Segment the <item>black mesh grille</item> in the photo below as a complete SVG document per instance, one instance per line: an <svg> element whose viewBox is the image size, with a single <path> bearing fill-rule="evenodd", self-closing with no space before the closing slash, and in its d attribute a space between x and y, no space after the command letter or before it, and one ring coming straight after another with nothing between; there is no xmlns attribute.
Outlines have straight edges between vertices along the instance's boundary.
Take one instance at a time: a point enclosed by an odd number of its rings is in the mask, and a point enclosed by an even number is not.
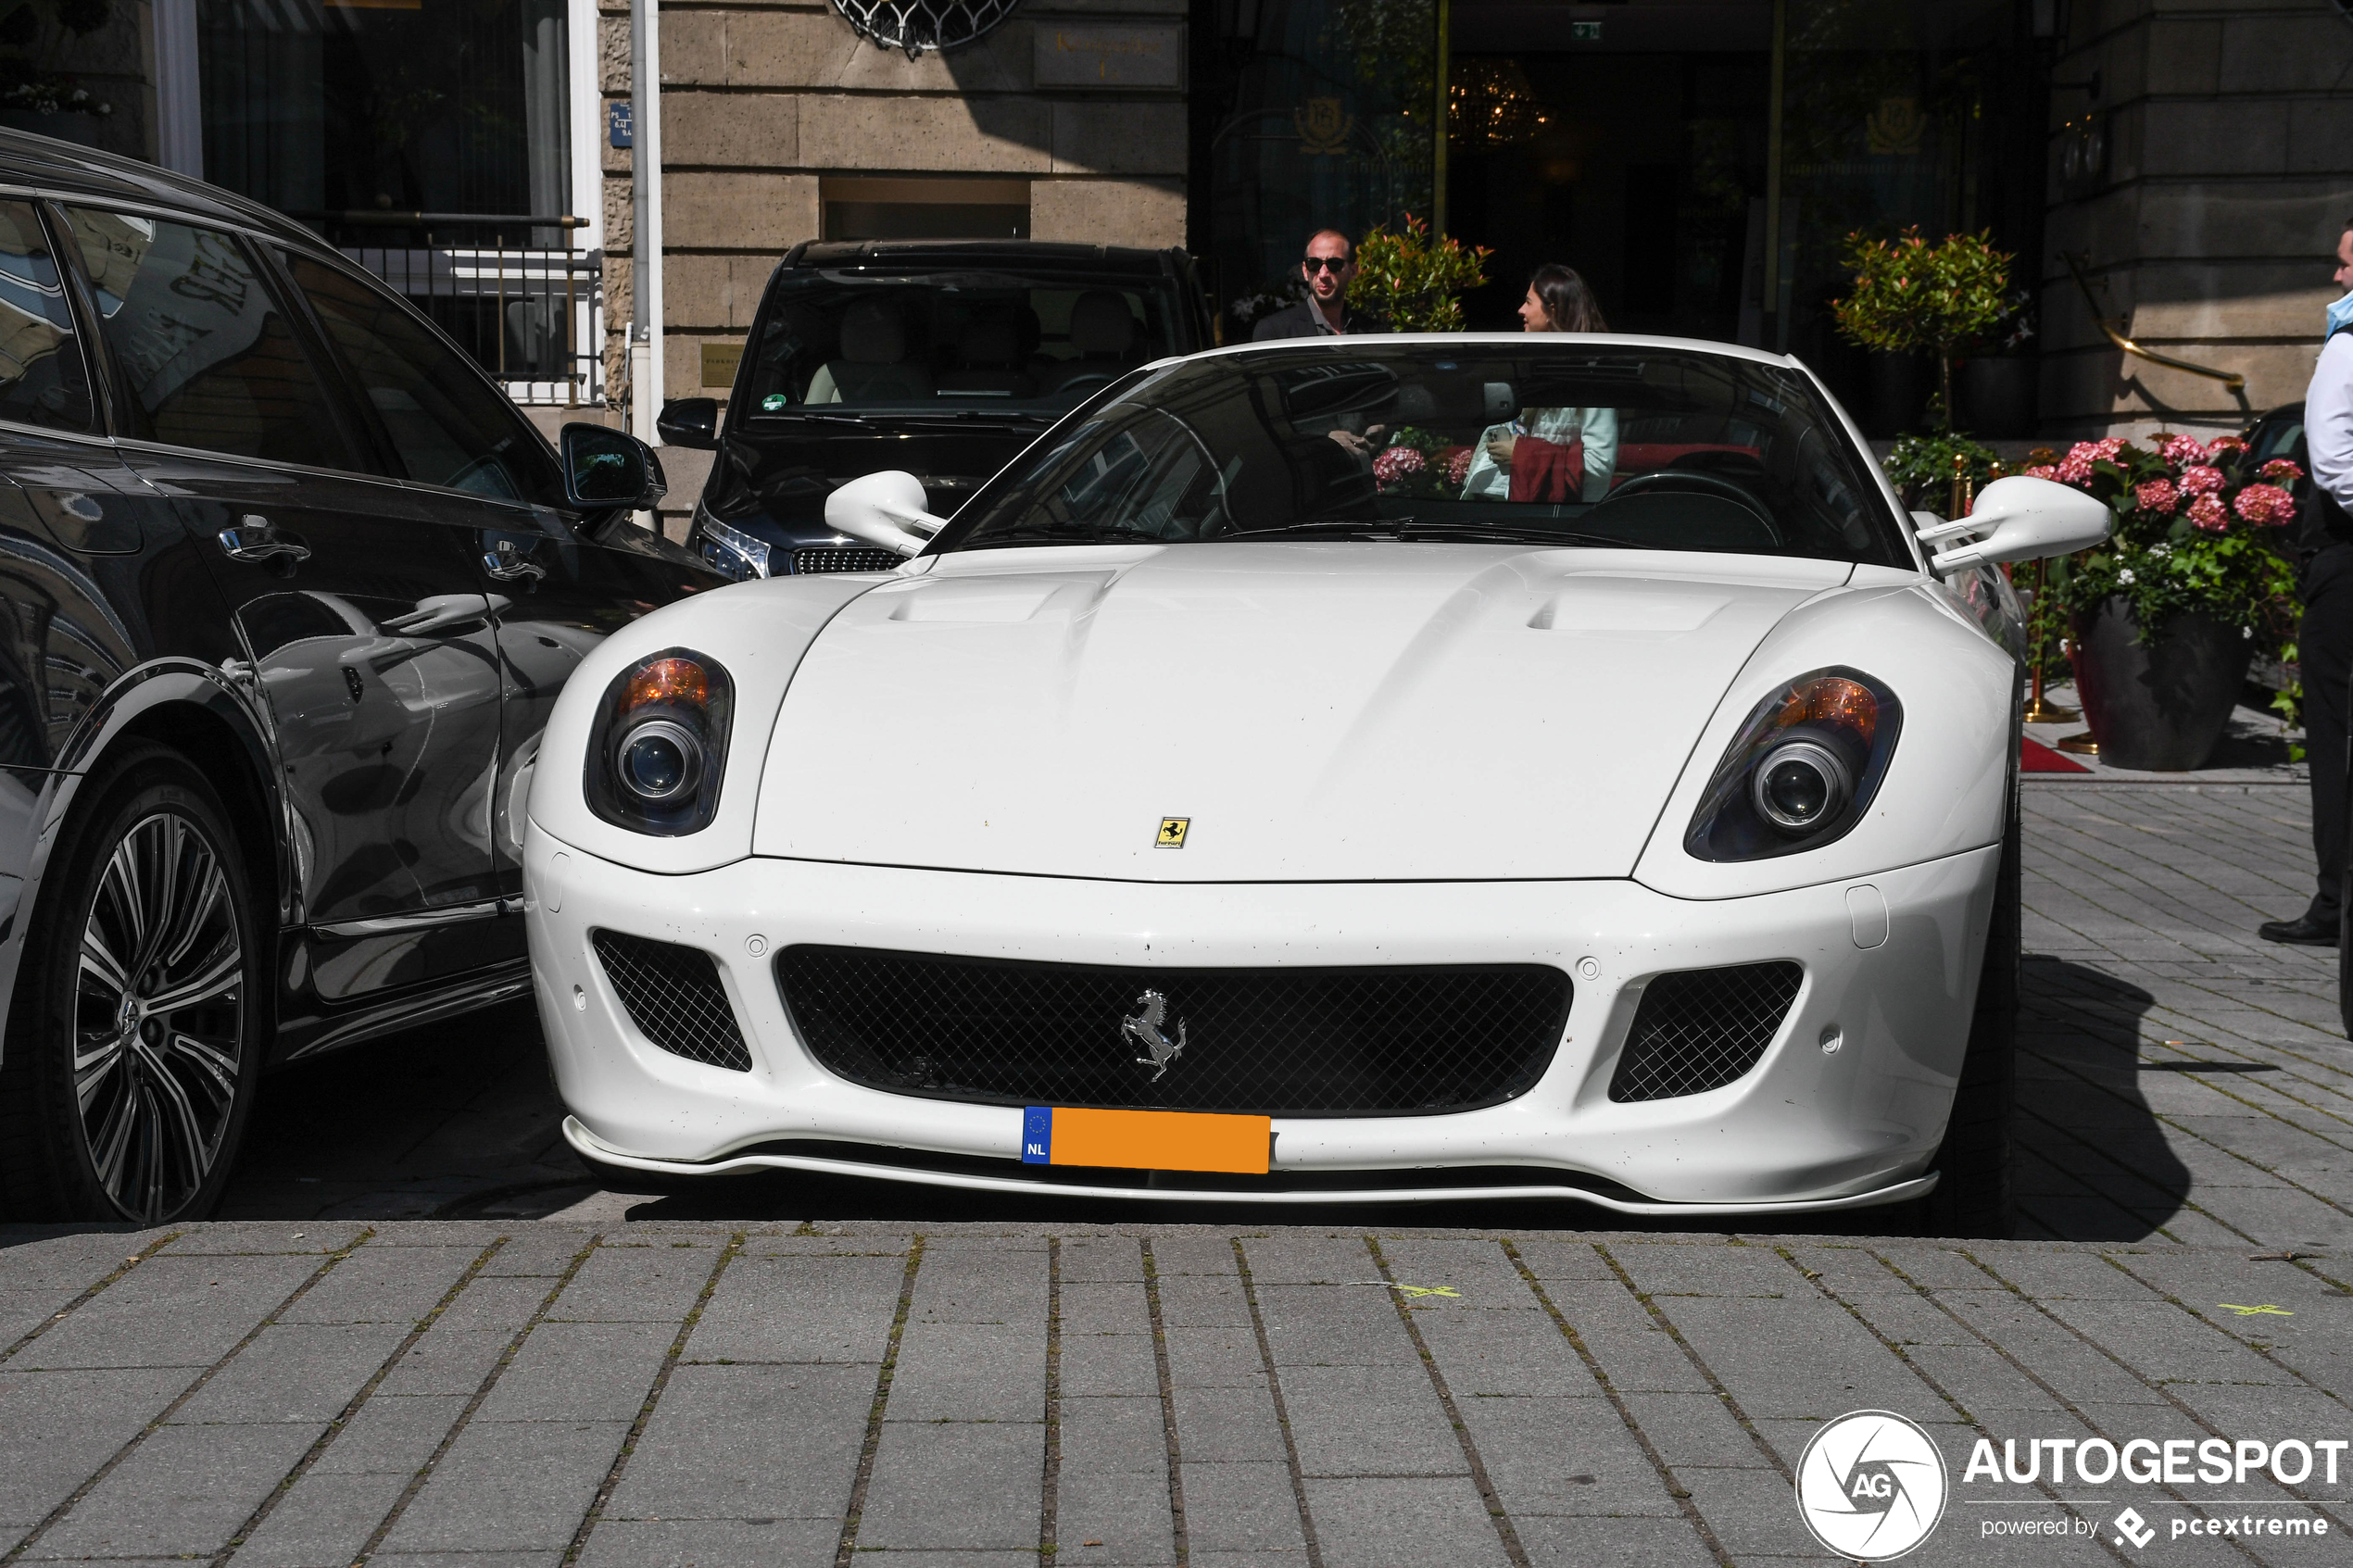
<svg viewBox="0 0 2353 1568"><path fill-rule="evenodd" d="M1795 962L1779 961L1660 974L1645 988L1610 1085L1609 1099L1621 1102L1650 1100L1695 1094L1731 1084L1753 1069L1771 1042L1801 986L1804 970Z"/></svg>
<svg viewBox="0 0 2353 1568"><path fill-rule="evenodd" d="M607 973L634 1022L648 1040L667 1052L712 1066L748 1072L752 1063L711 955L701 949L598 929L591 937Z"/></svg>
<svg viewBox="0 0 2353 1568"><path fill-rule="evenodd" d="M801 547L792 553L792 570L797 574L884 571L895 570L906 558L890 550L872 547Z"/></svg>
<svg viewBox="0 0 2353 1568"><path fill-rule="evenodd" d="M1502 1102L1530 1088L1548 1066L1566 1023L1572 986L1564 972L1541 966L1216 970L1118 968L1014 962L822 947L792 947L777 958L779 987L801 1038L824 1066L855 1083L900 1093L975 1102L1248 1112L1295 1117L1446 1112ZM1182 1047L1156 1073L1153 1035Z"/></svg>

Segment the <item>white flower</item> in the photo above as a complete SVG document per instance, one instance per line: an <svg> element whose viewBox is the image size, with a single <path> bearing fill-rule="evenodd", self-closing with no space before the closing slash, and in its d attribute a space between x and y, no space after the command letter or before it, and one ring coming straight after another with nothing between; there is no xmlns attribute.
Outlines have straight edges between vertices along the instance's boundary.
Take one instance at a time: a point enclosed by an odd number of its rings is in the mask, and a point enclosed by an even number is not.
<svg viewBox="0 0 2353 1568"><path fill-rule="evenodd" d="M2150 546L2148 553L2160 558L2169 556L2172 553L2171 546L2162 543L2158 543Z"/></svg>
<svg viewBox="0 0 2353 1568"><path fill-rule="evenodd" d="M2129 586L2135 582L2135 573L2130 569L2122 569L2118 575L2118 580L2120 584Z"/></svg>
<svg viewBox="0 0 2353 1568"><path fill-rule="evenodd" d="M2251 640L2255 634L2251 626L2244 626L2242 630L2243 640Z"/></svg>

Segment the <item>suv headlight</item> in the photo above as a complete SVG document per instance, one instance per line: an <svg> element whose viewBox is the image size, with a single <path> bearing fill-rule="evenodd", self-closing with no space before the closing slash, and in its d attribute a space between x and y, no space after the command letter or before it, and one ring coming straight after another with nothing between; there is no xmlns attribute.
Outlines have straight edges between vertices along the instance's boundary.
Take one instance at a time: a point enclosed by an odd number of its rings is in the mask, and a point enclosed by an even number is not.
<svg viewBox="0 0 2353 1568"><path fill-rule="evenodd" d="M1869 809L1892 756L1902 723L1901 703L1884 684L1853 669L1830 668L1800 676L1767 697L1750 714L1711 778L1685 838L1685 849L1696 859L1718 862L1765 859L1820 847L1844 835Z"/></svg>
<svg viewBox="0 0 2353 1568"><path fill-rule="evenodd" d="M585 794L592 809L605 821L634 831L668 837L693 834L711 823L720 797L732 708L732 684L724 668L705 655L673 647L636 662L613 680L602 696L592 731L585 766Z"/></svg>
<svg viewBox="0 0 2353 1568"><path fill-rule="evenodd" d="M704 558L722 573L738 581L750 577L766 578L771 575L771 546L765 542L724 523L698 506L697 519Z"/></svg>

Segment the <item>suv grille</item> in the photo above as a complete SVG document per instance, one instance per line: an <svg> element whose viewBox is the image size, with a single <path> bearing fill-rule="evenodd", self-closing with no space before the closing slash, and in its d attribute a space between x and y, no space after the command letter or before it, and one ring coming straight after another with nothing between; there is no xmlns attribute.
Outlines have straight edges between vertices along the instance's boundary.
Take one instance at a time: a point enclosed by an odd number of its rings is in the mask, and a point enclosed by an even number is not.
<svg viewBox="0 0 2353 1568"><path fill-rule="evenodd" d="M796 549L792 556L792 571L797 574L883 571L894 571L905 558L891 550L873 547L816 546Z"/></svg>
<svg viewBox="0 0 2353 1568"><path fill-rule="evenodd" d="M1004 961L801 945L786 949L775 962L780 988L801 1038L824 1067L853 1083L899 1093L974 1102L1247 1112L1296 1117L1449 1112L1503 1102L1532 1087L1549 1064L1566 1025L1572 988L1566 973L1545 966L1213 970L1118 968ZM1164 998L1157 1029L1183 1047L1157 1075L1151 1060L1150 994Z"/></svg>
<svg viewBox="0 0 2353 1568"><path fill-rule="evenodd" d="M1730 967L1670 972L1655 977L1644 990L1607 1094L1613 1102L1642 1101L1696 1094L1735 1082L1755 1067L1772 1040L1800 988L1805 972L1796 962L1778 961Z"/></svg>
<svg viewBox="0 0 2353 1568"><path fill-rule="evenodd" d="M590 937L607 973L634 1022L648 1041L665 1051L715 1067L749 1072L751 1060L711 955L701 949L598 929Z"/></svg>

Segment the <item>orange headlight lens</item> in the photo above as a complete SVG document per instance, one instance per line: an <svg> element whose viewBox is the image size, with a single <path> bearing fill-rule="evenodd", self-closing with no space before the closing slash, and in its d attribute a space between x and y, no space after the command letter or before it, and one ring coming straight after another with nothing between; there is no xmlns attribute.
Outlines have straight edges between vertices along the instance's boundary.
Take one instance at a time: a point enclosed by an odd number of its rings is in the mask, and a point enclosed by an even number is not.
<svg viewBox="0 0 2353 1568"><path fill-rule="evenodd" d="M1870 689L1858 682L1840 676L1825 676L1803 682L1789 691L1776 717L1776 727L1783 728L1801 723L1830 724L1848 731L1868 746L1875 734L1879 718L1879 700Z"/></svg>
<svg viewBox="0 0 2353 1568"><path fill-rule="evenodd" d="M710 676L702 665L690 659L673 656L653 660L633 671L627 679L621 706L625 712L657 702L678 702L699 708L709 706Z"/></svg>

